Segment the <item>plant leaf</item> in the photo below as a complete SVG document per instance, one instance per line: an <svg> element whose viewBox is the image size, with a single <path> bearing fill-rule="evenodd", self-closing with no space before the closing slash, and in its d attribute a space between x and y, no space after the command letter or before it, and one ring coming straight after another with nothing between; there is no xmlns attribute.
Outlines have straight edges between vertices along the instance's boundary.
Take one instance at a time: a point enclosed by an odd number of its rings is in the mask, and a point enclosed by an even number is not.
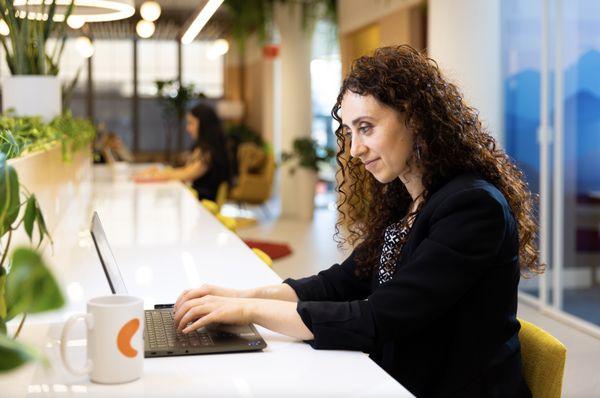
<svg viewBox="0 0 600 398"><path fill-rule="evenodd" d="M43 214L36 200L36 219L38 227L39 237L38 247L40 246L43 241L44 236L48 237L48 238L52 244L52 239L47 229Z"/></svg>
<svg viewBox="0 0 600 398"><path fill-rule="evenodd" d="M0 372L7 371L18 367L32 360L38 360L43 358L40 352L34 349L8 337L7 335L0 333Z"/></svg>
<svg viewBox="0 0 600 398"><path fill-rule="evenodd" d="M31 243L32 241L34 222L36 218L37 214L36 210L37 206L36 199L33 194L28 198L24 218L24 224L25 230Z"/></svg>
<svg viewBox="0 0 600 398"><path fill-rule="evenodd" d="M6 163L6 156L4 153L0 153L0 236L2 236L10 227L15 220L17 218L20 206L19 199L19 183L17 174L13 167Z"/></svg>
<svg viewBox="0 0 600 398"><path fill-rule="evenodd" d="M17 248L13 253L11 260L11 267L6 282L6 298L9 320L18 314L23 312L32 313L37 313L56 309L64 306L64 298L55 279L48 269L42 258L36 251L26 248Z"/></svg>

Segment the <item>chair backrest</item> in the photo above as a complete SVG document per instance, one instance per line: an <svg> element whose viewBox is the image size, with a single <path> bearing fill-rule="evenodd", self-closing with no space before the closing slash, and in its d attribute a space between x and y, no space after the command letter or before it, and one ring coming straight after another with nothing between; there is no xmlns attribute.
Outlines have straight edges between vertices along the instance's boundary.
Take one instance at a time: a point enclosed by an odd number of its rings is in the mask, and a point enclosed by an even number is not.
<svg viewBox="0 0 600 398"><path fill-rule="evenodd" d="M238 159L239 174L251 173L255 174L259 174L264 165L266 154L263 148L251 142L240 144L237 155Z"/></svg>
<svg viewBox="0 0 600 398"><path fill-rule="evenodd" d="M521 326L519 333L519 338L521 345L521 351L523 366L523 373L525 380L531 391L534 398L561 398L562 383L566 358L566 347L557 339L547 332L531 323L523 320L519 319Z"/></svg>

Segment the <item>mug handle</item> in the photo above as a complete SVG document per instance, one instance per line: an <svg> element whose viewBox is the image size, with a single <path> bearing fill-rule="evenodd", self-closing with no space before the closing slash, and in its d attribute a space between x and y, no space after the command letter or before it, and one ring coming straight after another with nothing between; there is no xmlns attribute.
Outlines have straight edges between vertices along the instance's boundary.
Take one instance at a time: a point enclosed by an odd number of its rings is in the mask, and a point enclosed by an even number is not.
<svg viewBox="0 0 600 398"><path fill-rule="evenodd" d="M81 319L85 321L88 330L92 329L94 324L92 314L74 314L68 319L63 328L61 336L61 349L60 349L62 361L68 371L76 375L84 375L90 373L93 365L91 360L88 357L86 364L83 368L74 368L69 361L67 354L67 342L69 333L77 321Z"/></svg>

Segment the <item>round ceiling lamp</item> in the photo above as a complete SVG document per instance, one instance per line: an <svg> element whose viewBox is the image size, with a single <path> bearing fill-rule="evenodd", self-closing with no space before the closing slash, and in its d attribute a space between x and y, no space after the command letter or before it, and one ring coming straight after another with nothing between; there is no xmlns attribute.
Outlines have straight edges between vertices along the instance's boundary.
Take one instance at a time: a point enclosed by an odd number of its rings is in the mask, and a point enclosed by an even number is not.
<svg viewBox="0 0 600 398"><path fill-rule="evenodd" d="M92 57L95 51L94 45L93 44L89 38L85 36L81 36L76 39L75 44L77 50L84 58L88 58Z"/></svg>
<svg viewBox="0 0 600 398"><path fill-rule="evenodd" d="M217 39L211 44L206 53L207 59L214 60L221 56L225 55L229 49L229 42L225 39Z"/></svg>
<svg viewBox="0 0 600 398"><path fill-rule="evenodd" d="M75 7L71 15L82 18L84 22L97 22L110 21L128 18L135 13L134 0L74 0ZM46 19L48 6L52 4L52 0L14 0L14 7L21 12L27 12L29 16L38 19ZM56 0L56 12L53 19L56 21L64 21L66 11L72 0ZM43 4L46 12L42 14L42 6Z"/></svg>
<svg viewBox="0 0 600 398"><path fill-rule="evenodd" d="M82 28L85 23L85 20L81 17L77 15L70 15L67 20L67 25L71 28L75 30Z"/></svg>
<svg viewBox="0 0 600 398"><path fill-rule="evenodd" d="M136 25L136 31L138 35L140 37L145 39L150 37L154 34L155 28L155 26L153 22L148 21L141 19L143 20L138 21Z"/></svg>
<svg viewBox="0 0 600 398"><path fill-rule="evenodd" d="M161 7L157 2L153 1L146 1L141 5L140 10L140 14L143 19L147 21L154 22L160 17L161 13Z"/></svg>

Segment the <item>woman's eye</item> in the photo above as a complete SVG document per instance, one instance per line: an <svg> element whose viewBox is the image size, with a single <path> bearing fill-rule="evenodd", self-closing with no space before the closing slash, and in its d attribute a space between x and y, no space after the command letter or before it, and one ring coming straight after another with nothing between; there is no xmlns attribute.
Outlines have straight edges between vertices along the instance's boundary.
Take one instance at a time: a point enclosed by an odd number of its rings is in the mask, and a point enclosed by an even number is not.
<svg viewBox="0 0 600 398"><path fill-rule="evenodd" d="M359 131L363 134L364 134L368 133L371 128L371 126L361 126L359 129Z"/></svg>

